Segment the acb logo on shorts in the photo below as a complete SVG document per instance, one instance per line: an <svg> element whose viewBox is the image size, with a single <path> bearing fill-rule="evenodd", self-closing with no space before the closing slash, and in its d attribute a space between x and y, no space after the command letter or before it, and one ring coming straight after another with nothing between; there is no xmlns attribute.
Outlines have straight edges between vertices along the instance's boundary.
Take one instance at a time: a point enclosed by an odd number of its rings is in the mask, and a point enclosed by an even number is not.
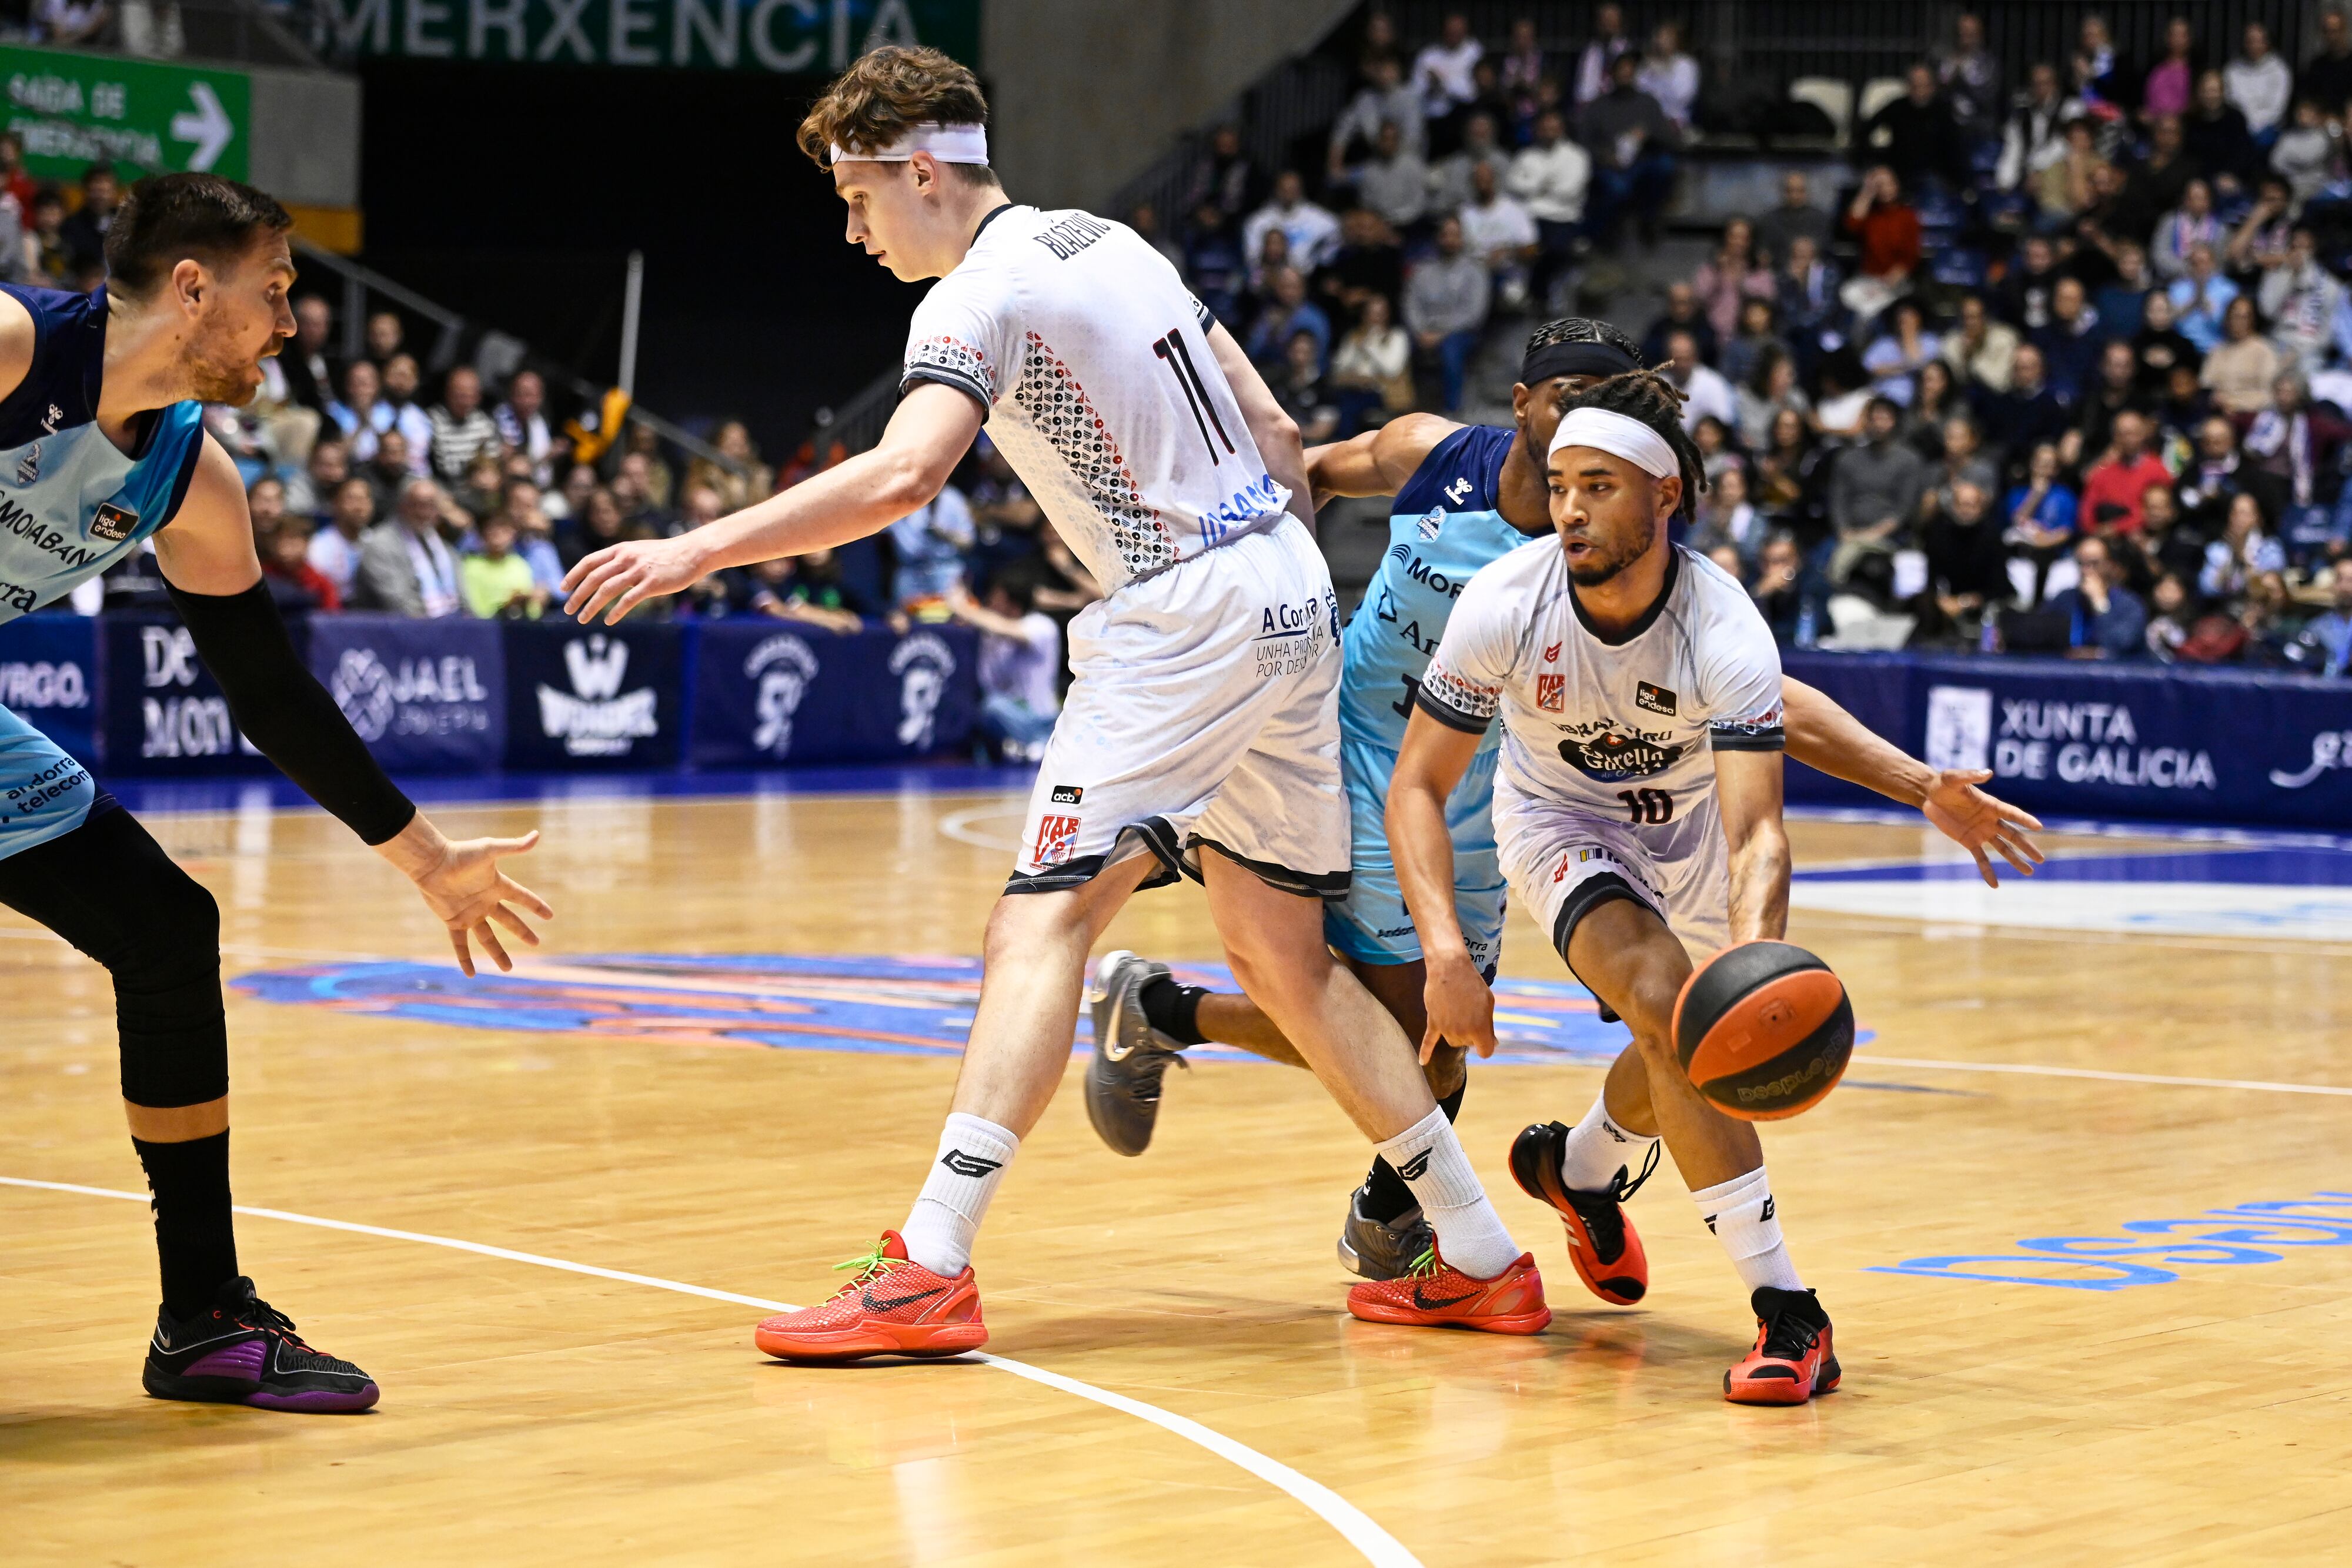
<svg viewBox="0 0 2352 1568"><path fill-rule="evenodd" d="M1050 801L1055 804L1074 805L1081 803L1083 787L1057 785L1051 788Z"/></svg>

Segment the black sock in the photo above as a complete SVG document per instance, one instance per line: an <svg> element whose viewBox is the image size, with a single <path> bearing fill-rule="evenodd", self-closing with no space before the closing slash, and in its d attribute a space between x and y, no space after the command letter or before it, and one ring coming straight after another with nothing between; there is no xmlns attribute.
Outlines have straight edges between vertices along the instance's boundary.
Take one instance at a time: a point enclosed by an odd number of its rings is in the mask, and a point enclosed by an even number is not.
<svg viewBox="0 0 2352 1568"><path fill-rule="evenodd" d="M228 1177L228 1132L184 1142L152 1143L133 1138L134 1147L146 1172L152 1194L164 1308L176 1320L186 1320L211 1307L222 1285L238 1274Z"/></svg>
<svg viewBox="0 0 2352 1568"><path fill-rule="evenodd" d="M1416 1206L1417 1202L1410 1188L1384 1158L1376 1156L1364 1187L1361 1209L1368 1218L1386 1224ZM1466 1085L1466 1080L1451 1093L1436 1101L1450 1124L1457 1119Z"/></svg>
<svg viewBox="0 0 2352 1568"><path fill-rule="evenodd" d="M1196 1019L1200 999L1210 993L1204 988L1182 986L1164 975L1145 983L1138 991L1138 998L1145 1016L1151 1027L1185 1046L1205 1043L1206 1038L1198 1030Z"/></svg>

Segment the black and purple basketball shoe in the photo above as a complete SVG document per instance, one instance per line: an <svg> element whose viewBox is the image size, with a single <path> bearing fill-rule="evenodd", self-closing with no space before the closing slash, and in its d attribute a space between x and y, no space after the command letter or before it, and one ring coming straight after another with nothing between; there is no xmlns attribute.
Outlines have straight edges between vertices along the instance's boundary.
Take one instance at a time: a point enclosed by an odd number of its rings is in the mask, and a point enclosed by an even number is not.
<svg viewBox="0 0 2352 1568"><path fill-rule="evenodd" d="M377 1385L357 1366L314 1351L298 1335L294 1322L257 1298L253 1281L241 1276L226 1283L211 1309L182 1322L161 1311L145 1362L143 1384L148 1394L158 1398L247 1405L269 1409L312 1413L343 1413L367 1410L380 1399Z"/></svg>

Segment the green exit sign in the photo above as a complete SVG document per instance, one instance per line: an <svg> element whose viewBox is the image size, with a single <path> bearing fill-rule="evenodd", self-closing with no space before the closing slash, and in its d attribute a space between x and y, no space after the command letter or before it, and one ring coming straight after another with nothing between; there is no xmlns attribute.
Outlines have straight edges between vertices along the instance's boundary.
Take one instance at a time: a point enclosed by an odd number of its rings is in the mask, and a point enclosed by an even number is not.
<svg viewBox="0 0 2352 1568"><path fill-rule="evenodd" d="M47 49L0 46L0 78L6 85L5 127L22 138L26 169L38 177L72 179L92 162L113 162L131 175L194 170L245 180L248 170L251 79L241 72Z"/></svg>

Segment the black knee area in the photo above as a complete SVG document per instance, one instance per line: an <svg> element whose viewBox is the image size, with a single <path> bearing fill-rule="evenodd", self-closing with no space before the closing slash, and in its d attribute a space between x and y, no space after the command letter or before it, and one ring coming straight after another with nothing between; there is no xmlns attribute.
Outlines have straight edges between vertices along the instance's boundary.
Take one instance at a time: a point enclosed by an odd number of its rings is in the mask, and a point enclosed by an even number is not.
<svg viewBox="0 0 2352 1568"><path fill-rule="evenodd" d="M116 994L122 1096L134 1104L162 1109L207 1103L226 1093L226 1030L219 977L219 912L212 894L172 861L130 812L115 809L92 817L73 831L0 862L0 901L43 924L110 972Z"/></svg>
<svg viewBox="0 0 2352 1568"><path fill-rule="evenodd" d="M227 1059L220 969L218 906L208 890L173 865L170 875L154 878L141 936L107 962L115 983L122 1095L133 1104L163 1109L204 1103L227 1092Z"/></svg>

